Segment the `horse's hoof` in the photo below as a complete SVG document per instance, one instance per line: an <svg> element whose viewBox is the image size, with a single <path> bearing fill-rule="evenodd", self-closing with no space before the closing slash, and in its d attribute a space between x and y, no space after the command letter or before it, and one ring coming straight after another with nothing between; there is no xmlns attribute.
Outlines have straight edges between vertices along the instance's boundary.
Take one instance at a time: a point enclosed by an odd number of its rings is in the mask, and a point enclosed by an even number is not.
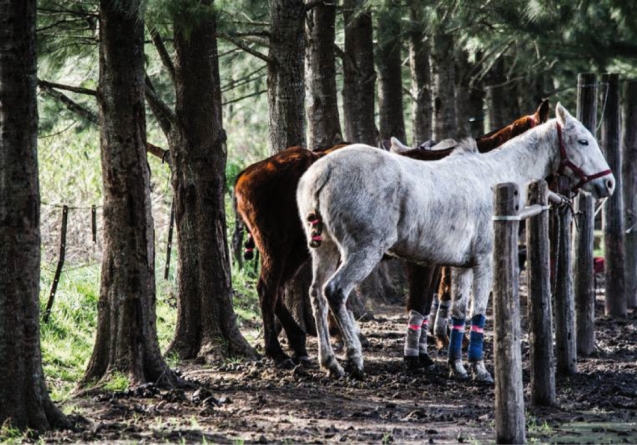
<svg viewBox="0 0 637 445"><path fill-rule="evenodd" d="M468 380L469 376L465 368L462 363L462 360L458 359L459 360L450 360L449 363L450 373L450 377L459 380Z"/></svg>
<svg viewBox="0 0 637 445"><path fill-rule="evenodd" d="M427 353L420 353L418 358L420 363L421 367L429 370L434 368L435 367L435 363Z"/></svg>
<svg viewBox="0 0 637 445"><path fill-rule="evenodd" d="M361 381L365 379L365 375L363 369L358 368L354 367L349 374L350 377L355 380L359 380Z"/></svg>
<svg viewBox="0 0 637 445"><path fill-rule="evenodd" d="M484 366L484 361L480 360L480 361L471 362L470 364L473 380L477 382L492 385L494 384L494 380L490 374L486 369L485 364Z"/></svg>
<svg viewBox="0 0 637 445"><path fill-rule="evenodd" d="M298 356L293 358L294 362L298 365L302 366L307 367L311 366L311 361L308 355L301 355L303 356Z"/></svg>
<svg viewBox="0 0 637 445"><path fill-rule="evenodd" d="M418 356L404 356L403 358L403 362L405 366L405 368L409 371L417 371L423 369L423 365L421 363Z"/></svg>
<svg viewBox="0 0 637 445"><path fill-rule="evenodd" d="M337 379L342 377L346 374L345 373L343 369L340 365L336 364L336 366L330 367L328 370L328 374L331 379Z"/></svg>
<svg viewBox="0 0 637 445"><path fill-rule="evenodd" d="M283 369L288 370L292 369L296 366L293 360L289 358L285 358L287 359L281 360L276 362L276 367L280 369Z"/></svg>

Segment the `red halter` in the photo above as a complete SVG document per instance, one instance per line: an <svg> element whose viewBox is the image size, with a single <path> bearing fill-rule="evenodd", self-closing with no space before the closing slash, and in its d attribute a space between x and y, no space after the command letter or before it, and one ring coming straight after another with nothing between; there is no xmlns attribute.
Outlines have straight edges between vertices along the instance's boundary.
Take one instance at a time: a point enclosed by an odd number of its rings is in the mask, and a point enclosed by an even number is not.
<svg viewBox="0 0 637 445"><path fill-rule="evenodd" d="M570 168L571 170L580 180L572 189L572 191L576 192L585 184L590 181L613 173L610 169L599 172L589 176L579 167L572 162L568 158L565 147L563 142L561 125L557 122L557 131L560 149L560 164L557 173L563 175L566 168Z"/></svg>

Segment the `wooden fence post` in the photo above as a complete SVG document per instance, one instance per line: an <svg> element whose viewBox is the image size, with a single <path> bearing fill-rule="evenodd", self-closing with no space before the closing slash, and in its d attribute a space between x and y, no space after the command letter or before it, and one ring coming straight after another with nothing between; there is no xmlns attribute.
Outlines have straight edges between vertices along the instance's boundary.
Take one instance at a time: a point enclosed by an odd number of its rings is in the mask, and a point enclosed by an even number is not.
<svg viewBox="0 0 637 445"><path fill-rule="evenodd" d="M594 225L593 198L588 192L580 191L575 201L575 208L577 215L577 222L574 233L573 250L573 261L574 293L576 312L576 349L578 354L588 356L594 351L595 343L594 321L595 313L595 285L593 265L594 243ZM577 118L594 135L596 134L597 122L597 81L594 73L587 73L578 75Z"/></svg>
<svg viewBox="0 0 637 445"><path fill-rule="evenodd" d="M568 205L554 210L557 228L555 239L557 244L556 249L556 262L554 274L555 283L554 294L555 326L556 360L556 369L559 374L570 375L577 373L577 361L574 301L572 271L572 213ZM559 183L568 181L563 177L558 177L558 189L562 193L569 193L569 187Z"/></svg>
<svg viewBox="0 0 637 445"><path fill-rule="evenodd" d="M519 297L517 242L518 227L519 193L517 185L510 183L496 185L494 203L494 244L493 263L495 280L493 289L494 299L494 318L495 334L494 349L495 371L495 418L497 443L525 443L525 424L520 342L521 338Z"/></svg>
<svg viewBox="0 0 637 445"><path fill-rule="evenodd" d="M622 142L622 172L625 221L625 236L626 270L625 274L626 280L626 290L627 306L631 308L637 307L637 80L625 82L623 109Z"/></svg>
<svg viewBox="0 0 637 445"><path fill-rule="evenodd" d="M548 239L549 212L546 210L536 216L531 218L527 221L527 253L528 311L530 338L531 388L531 401L533 405L542 405L547 406L554 405L556 401L554 366L552 313L551 300L550 277L549 238ZM543 179L529 184L527 202L529 206L536 204L543 206L548 206L548 185Z"/></svg>
<svg viewBox="0 0 637 445"><path fill-rule="evenodd" d="M620 135L619 90L619 75L614 73L602 74L602 82L607 84L607 94L603 113L602 138L602 144L606 159L615 176L616 185L614 194L610 197L602 210L605 257L605 313L609 316L623 318L627 316L627 308L625 286L625 279L624 220L621 166L621 154L619 141Z"/></svg>

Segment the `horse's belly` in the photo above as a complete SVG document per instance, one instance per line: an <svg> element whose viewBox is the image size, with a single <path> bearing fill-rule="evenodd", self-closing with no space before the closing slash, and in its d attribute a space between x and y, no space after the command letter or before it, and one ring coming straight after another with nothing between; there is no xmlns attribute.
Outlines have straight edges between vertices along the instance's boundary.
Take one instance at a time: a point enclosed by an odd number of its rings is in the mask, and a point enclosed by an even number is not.
<svg viewBox="0 0 637 445"><path fill-rule="evenodd" d="M412 262L423 264L456 266L459 267L467 267L471 265L473 256L471 252L471 238L467 236L452 236L451 232L446 236L437 236L417 235L408 237L397 243L389 249L388 253Z"/></svg>

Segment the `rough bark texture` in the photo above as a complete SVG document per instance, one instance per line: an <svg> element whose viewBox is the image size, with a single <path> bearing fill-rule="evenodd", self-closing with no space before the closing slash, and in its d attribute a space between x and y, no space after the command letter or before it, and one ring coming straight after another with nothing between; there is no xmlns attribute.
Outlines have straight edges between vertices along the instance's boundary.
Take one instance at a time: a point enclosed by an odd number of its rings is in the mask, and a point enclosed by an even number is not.
<svg viewBox="0 0 637 445"><path fill-rule="evenodd" d="M384 11L378 15L378 32L377 55L376 59L379 75L379 122L380 138L384 140L393 136L402 141L406 141L403 107L403 101L402 78L400 9L397 0L384 0Z"/></svg>
<svg viewBox="0 0 637 445"><path fill-rule="evenodd" d="M429 41L425 32L424 9L418 0L410 0L410 6L409 56L411 80L412 119L413 135L412 142L414 146L431 139L432 131L432 102L430 86Z"/></svg>
<svg viewBox="0 0 637 445"><path fill-rule="evenodd" d="M176 200L175 214L178 238L178 280L179 292L176 334L170 348L183 359L202 358L208 360L231 356L257 356L239 332L233 308L229 250L227 244L224 200L226 153L226 136L222 126L220 82L214 13L210 9L205 17L198 17L193 27L192 18L185 10L174 15L174 44L176 53L175 74L176 96L176 124L171 134L173 170L172 182ZM212 6L213 1L209 0L206 5Z"/></svg>
<svg viewBox="0 0 637 445"><path fill-rule="evenodd" d="M334 53L336 4L326 2L315 7L309 12L306 29L307 39L306 66L306 86L308 131L309 137L308 146L310 150L329 147L342 140L337 99L335 58Z"/></svg>
<svg viewBox="0 0 637 445"><path fill-rule="evenodd" d="M37 153L36 48L35 44L36 0L1 0L0 5L0 290L0 425L10 425L21 430L31 429L42 432L53 427L66 426L66 419L50 400L44 379L40 344L39 310L40 246L40 204Z"/></svg>
<svg viewBox="0 0 637 445"><path fill-rule="evenodd" d="M100 5L100 88L99 97L100 133L104 202L103 206L104 224L103 254L97 332L95 346L83 380L83 385L107 377L117 372L127 375L132 385L152 381L169 386L176 383L176 377L166 365L160 352L156 332L154 264L154 235L149 186L150 174L146 158L146 136L144 94L144 27L141 1L132 1L124 5L108 0L101 0Z"/></svg>
<svg viewBox="0 0 637 445"><path fill-rule="evenodd" d="M625 85L625 92L623 106L622 145L622 176L623 182L626 240L626 284L627 306L632 308L637 307L637 81L628 81Z"/></svg>
<svg viewBox="0 0 637 445"><path fill-rule="evenodd" d="M488 130L492 131L502 127L507 123L511 115L515 115L514 109L516 96L514 86L506 83L507 81L505 59L501 57L493 66L489 72L486 81L487 86L486 91L486 98L488 113Z"/></svg>
<svg viewBox="0 0 637 445"><path fill-rule="evenodd" d="M456 139L465 138L471 135L470 122L473 112L469 98L470 96L470 74L471 66L468 60L468 52L457 48L455 52L455 98L456 120Z"/></svg>
<svg viewBox="0 0 637 445"><path fill-rule="evenodd" d="M456 129L456 119L454 85L454 46L453 35L446 33L443 29L439 29L434 33L431 51L432 87L433 103L433 140L440 141L446 138L455 137Z"/></svg>
<svg viewBox="0 0 637 445"><path fill-rule="evenodd" d="M288 147L298 145L305 146L305 128L304 109L305 97L304 74L305 40L305 6L303 0L269 0L271 26L269 54L268 73L269 133L269 153L274 154Z"/></svg>
<svg viewBox="0 0 637 445"><path fill-rule="evenodd" d="M346 139L351 142L377 145L378 133L374 122L375 86L376 75L374 71L373 36L372 17L369 9L361 10L364 0L343 0L343 12L345 27L345 49L343 97L343 104Z"/></svg>

